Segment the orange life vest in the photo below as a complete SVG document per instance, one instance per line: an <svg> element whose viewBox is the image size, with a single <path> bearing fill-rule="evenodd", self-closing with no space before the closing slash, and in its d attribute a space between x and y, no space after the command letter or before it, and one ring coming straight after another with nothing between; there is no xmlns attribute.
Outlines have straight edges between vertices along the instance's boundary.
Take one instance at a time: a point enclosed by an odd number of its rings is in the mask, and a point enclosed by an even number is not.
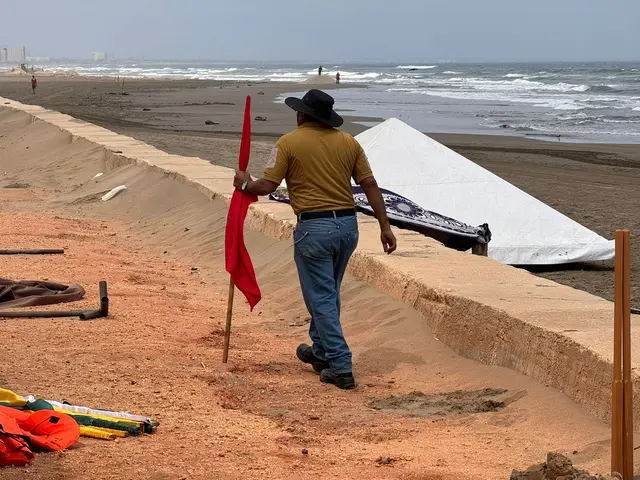
<svg viewBox="0 0 640 480"><path fill-rule="evenodd" d="M0 466L13 465L24 465L32 461L35 456L29 447L29 438L18 425L16 419L0 412Z"/></svg>
<svg viewBox="0 0 640 480"><path fill-rule="evenodd" d="M0 406L0 465L23 465L30 462L34 457L32 449L37 450L56 451L64 449L72 445L79 439L80 433L79 426L73 418L65 414L49 410L42 410L31 413L8 407Z"/></svg>

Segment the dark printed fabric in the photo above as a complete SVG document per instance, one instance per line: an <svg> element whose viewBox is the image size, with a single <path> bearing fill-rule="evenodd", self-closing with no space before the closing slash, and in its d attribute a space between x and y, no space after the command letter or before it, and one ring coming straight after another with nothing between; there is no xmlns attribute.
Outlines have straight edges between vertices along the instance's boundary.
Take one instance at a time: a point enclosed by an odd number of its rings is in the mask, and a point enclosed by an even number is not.
<svg viewBox="0 0 640 480"><path fill-rule="evenodd" d="M440 241L447 247L462 251L469 250L473 245L478 243L485 244L491 241L491 233L487 224L474 227L432 211L426 210L410 200L389 190L381 189L390 223L399 228L412 230ZM373 210L369 204L363 190L358 186L352 186L352 192L357 210L368 215L373 215ZM289 204L287 189L281 187L268 197L272 200Z"/></svg>

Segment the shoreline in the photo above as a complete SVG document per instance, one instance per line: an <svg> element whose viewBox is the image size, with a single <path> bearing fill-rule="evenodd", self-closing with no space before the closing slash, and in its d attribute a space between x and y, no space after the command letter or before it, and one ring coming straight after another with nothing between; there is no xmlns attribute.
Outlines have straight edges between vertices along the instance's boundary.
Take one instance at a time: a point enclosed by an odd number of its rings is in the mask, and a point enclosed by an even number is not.
<svg viewBox="0 0 640 480"><path fill-rule="evenodd" d="M39 66L50 72L73 72L90 79L112 76L146 81L150 80L187 82L192 80L237 83L288 84L293 86L290 91L304 91L308 82L332 85L337 74L341 74L342 86L366 86L366 91L339 89L335 91L336 104L353 111L353 115L368 119L397 117L424 133L483 134L532 138L545 141L569 143L640 144L640 103L635 95L637 75L640 66L639 62L490 62L486 63L452 62L374 62L350 61L318 62L324 66L323 76L317 76L318 64L308 61L295 62L188 60L111 59L110 63L77 60L53 61Z"/></svg>
<svg viewBox="0 0 640 480"><path fill-rule="evenodd" d="M100 91L107 89L110 84L113 90L144 89L189 89L223 89L261 87L253 92L271 91L274 108L283 107L276 100L282 94L302 94L311 87L329 90L366 89L373 85L354 83L343 83L337 86L329 76L317 77L310 76L306 81L299 82L224 80L217 80L164 77L149 77L94 75L87 75L65 72L37 72L48 81L52 81L54 85L75 85L81 92L87 90L88 84L92 84L91 89ZM435 116L433 122L438 128L419 128L421 132L436 139L445 138L456 145L455 136L463 139L467 137L507 139L515 138L519 140L552 144L567 148L588 146L596 148L604 146L640 147L640 140L636 143L624 141L615 136L616 141L607 142L564 134L520 132L511 128L491 128L487 127L461 128L451 118ZM0 95L28 104L34 101L39 105L67 113L62 105L30 98L30 89L25 87L27 74L0 72ZM385 118L372 114L351 115L358 110L351 108L340 108L340 100L336 99L337 110L345 120L344 130L355 135L381 122ZM241 134L241 128L222 129L197 129L192 125L186 130L227 135ZM431 98L434 106L442 103L456 105L475 104L475 100L463 101L435 96ZM280 123L275 130L266 132L260 129L253 134L260 136L277 137L289 131ZM100 119L107 124L109 115L102 118L84 117L82 111L72 113L89 121L100 124ZM136 120L147 128L155 128L141 120ZM440 127L443 120L450 128ZM121 89L118 80L124 83L125 89ZM128 127L136 127L133 123Z"/></svg>
<svg viewBox="0 0 640 480"><path fill-rule="evenodd" d="M239 80L215 80L166 77L148 77L93 75L87 75L65 72L37 72L48 81L52 80L55 85L75 84L81 90L86 89L87 84L93 84L92 89L102 90L110 85L116 90L120 89L119 80L125 83L124 91L133 87L136 91L139 85L144 85L143 89L147 89L149 83L159 89L215 89L263 87L255 92L266 90L271 91L274 106L281 105L276 100L282 94L302 94L311 87L329 90L358 89L367 89L372 85L353 83L344 83L337 86L329 76L317 77L310 76L306 81L298 82L262 81L250 82ZM633 147L640 147L640 141L636 143L620 141L606 142L560 134L530 133L518 132L510 128L477 128L467 131L453 125L450 130L422 128L421 132L434 138L475 137L482 138L487 137L503 139L514 138L527 141L556 144L570 148L574 146L592 146L596 147L610 145ZM0 72L0 94L27 104L31 103L25 84L26 74ZM344 130L355 135L381 122L384 118L371 114L349 115L357 110L350 108L341 109L337 99L337 109L345 120ZM190 131L209 132L232 135L241 133L240 127L226 130L204 129L198 130L191 126ZM255 135L277 137L289 131L281 125L275 131L267 132L257 131ZM434 104L442 103L463 104L468 102L436 97L431 98ZM35 99L36 104L64 112L64 105L48 104ZM440 122L443 118L435 117L434 122ZM96 118L86 118L87 120L96 123ZM83 118L82 113L74 112L79 118ZM145 128L154 128L146 123ZM475 101L468 101L472 106ZM108 122L106 117L102 120Z"/></svg>

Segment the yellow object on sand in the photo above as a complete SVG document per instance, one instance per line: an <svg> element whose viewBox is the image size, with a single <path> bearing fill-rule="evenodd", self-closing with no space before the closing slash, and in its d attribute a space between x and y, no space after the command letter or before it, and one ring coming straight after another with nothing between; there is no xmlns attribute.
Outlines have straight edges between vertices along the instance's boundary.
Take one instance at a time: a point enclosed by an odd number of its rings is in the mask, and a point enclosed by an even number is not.
<svg viewBox="0 0 640 480"><path fill-rule="evenodd" d="M120 438L128 437L130 434L126 431L112 429L101 427L99 429L106 433L113 435L117 437L122 437Z"/></svg>
<svg viewBox="0 0 640 480"><path fill-rule="evenodd" d="M21 407L27 404L27 399L17 394L12 391L6 389L0 388L0 402L3 402L15 407Z"/></svg>
<svg viewBox="0 0 640 480"><path fill-rule="evenodd" d="M156 430L157 422L142 416L130 414L126 412L112 412L104 410L96 410L86 407L76 406L49 400L36 400L31 396L25 398L8 389L0 388L0 403L15 408L31 408L32 402L36 409L45 408L52 408L58 412L68 414L80 424L80 435L88 437L110 440L120 437L126 437L131 434L144 433L146 427L149 434ZM105 426L86 425L93 423L91 419L96 420L96 424L102 422ZM44 402L37 406L37 402Z"/></svg>
<svg viewBox="0 0 640 480"><path fill-rule="evenodd" d="M106 429L98 428L87 426L79 426L80 430L80 435L86 437L109 440L115 440L118 436L110 431L106 431Z"/></svg>

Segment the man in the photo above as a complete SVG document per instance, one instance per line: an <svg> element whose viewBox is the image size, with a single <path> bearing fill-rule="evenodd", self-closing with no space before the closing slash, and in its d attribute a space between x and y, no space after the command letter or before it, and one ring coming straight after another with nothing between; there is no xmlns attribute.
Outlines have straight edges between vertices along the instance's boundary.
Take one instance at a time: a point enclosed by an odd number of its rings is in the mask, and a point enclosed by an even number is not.
<svg viewBox="0 0 640 480"><path fill-rule="evenodd" d="M337 129L344 121L333 109L334 99L324 92L313 89L301 99L290 97L284 102L297 113L298 128L280 139L273 150L262 179L254 180L245 172L237 171L234 180L235 188L257 195L267 195L274 192L285 178L287 184L291 205L298 219L294 234L294 256L304 300L311 317L309 333L313 345L300 345L296 352L298 359L312 366L322 382L334 384L343 389L355 388L355 382L352 371L352 355L344 338L340 320L340 288L347 264L358 243L358 227L351 186L351 177L361 186L380 224L382 248L390 255L396 248L396 240L390 226L382 197L362 147L352 136Z"/></svg>
<svg viewBox="0 0 640 480"><path fill-rule="evenodd" d="M35 96L35 94L37 86L37 81L35 77L36 76L32 76L31 83L32 91Z"/></svg>
<svg viewBox="0 0 640 480"><path fill-rule="evenodd" d="M319 66L318 71L318 76L321 76L322 75L323 67L321 66Z"/></svg>

